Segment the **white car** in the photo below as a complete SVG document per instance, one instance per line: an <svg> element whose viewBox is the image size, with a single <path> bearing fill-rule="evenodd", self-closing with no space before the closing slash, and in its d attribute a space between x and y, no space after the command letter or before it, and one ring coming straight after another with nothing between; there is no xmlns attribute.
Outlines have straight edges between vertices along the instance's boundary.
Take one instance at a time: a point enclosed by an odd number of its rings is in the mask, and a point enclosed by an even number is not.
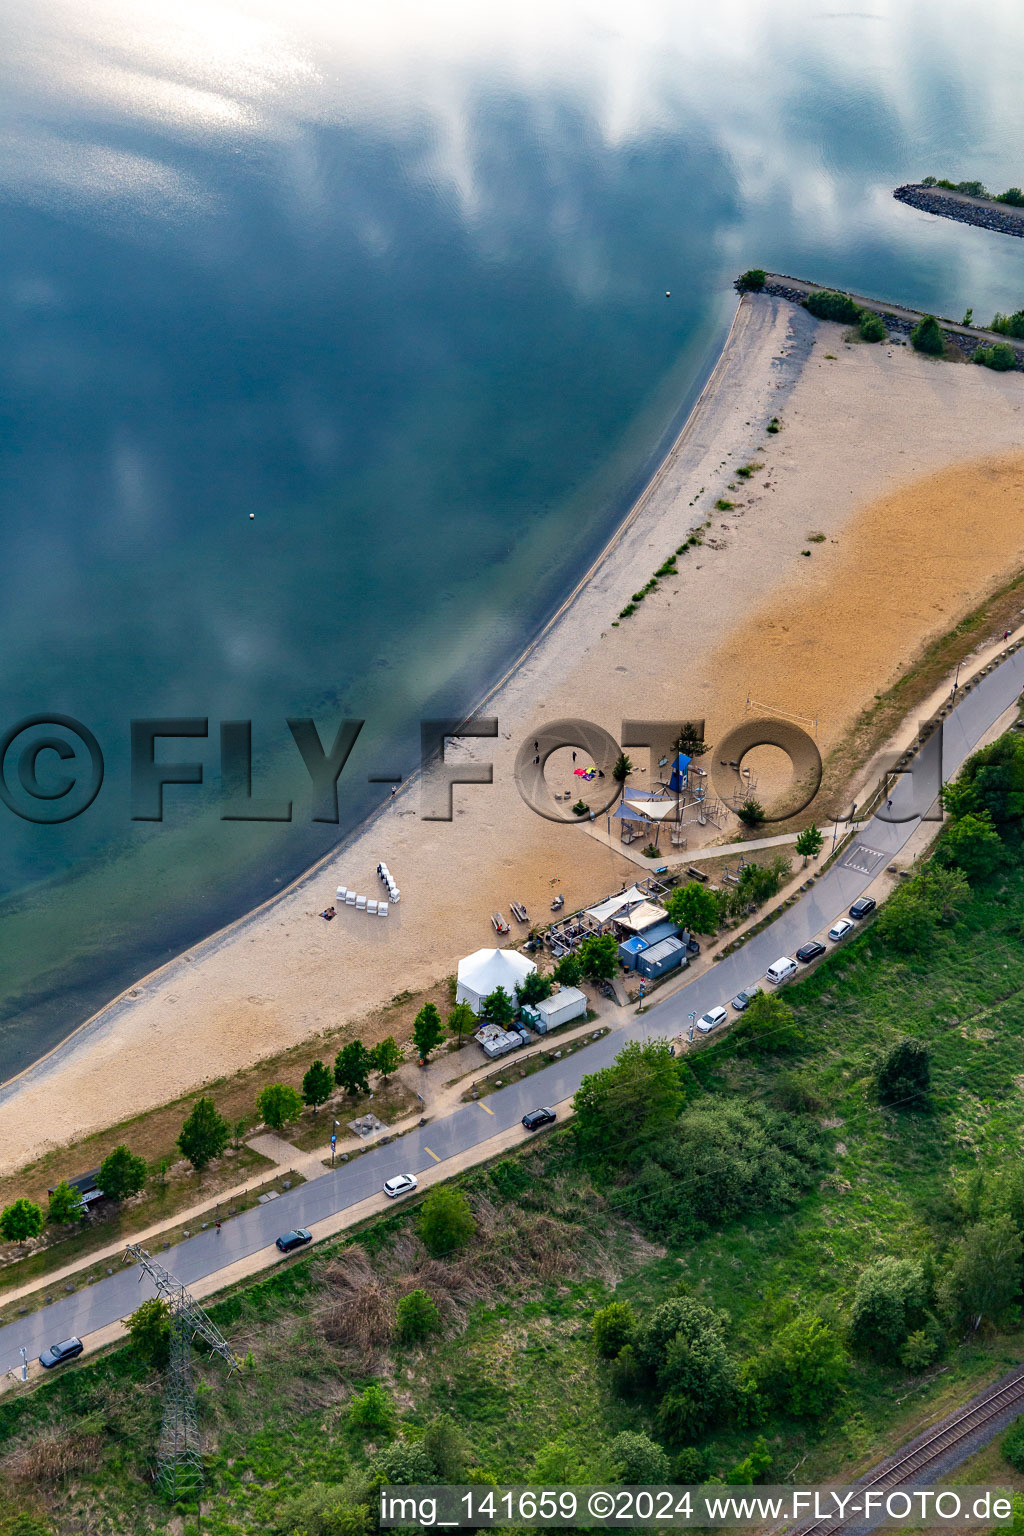
<svg viewBox="0 0 1024 1536"><path fill-rule="evenodd" d="M839 942L849 933L853 931L854 923L847 918L843 918L838 920L828 932L828 938L834 942Z"/></svg>
<svg viewBox="0 0 1024 1536"><path fill-rule="evenodd" d="M383 1188L385 1193L391 1198L397 1198L405 1194L417 1190L418 1182L414 1174L402 1174L385 1181Z"/></svg>
<svg viewBox="0 0 1024 1536"><path fill-rule="evenodd" d="M718 1006L711 1009L697 1020L697 1029L702 1033L707 1034L727 1019L727 1011L724 1007Z"/></svg>

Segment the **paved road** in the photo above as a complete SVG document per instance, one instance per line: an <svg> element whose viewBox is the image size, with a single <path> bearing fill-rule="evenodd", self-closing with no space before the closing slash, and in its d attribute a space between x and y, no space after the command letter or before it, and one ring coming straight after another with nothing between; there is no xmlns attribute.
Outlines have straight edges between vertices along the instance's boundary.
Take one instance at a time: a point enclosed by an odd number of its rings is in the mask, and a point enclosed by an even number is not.
<svg viewBox="0 0 1024 1536"><path fill-rule="evenodd" d="M488 1097L489 1114L477 1103L462 1106L447 1117L366 1154L316 1180L226 1222L219 1234L212 1228L158 1255L186 1285L271 1246L281 1232L295 1226L310 1226L378 1192L384 1180L399 1172L422 1172L456 1154L465 1152L518 1123L527 1109L571 1097L584 1074L611 1063L627 1040L676 1035L687 1025L690 1010L700 1014L760 980L769 963L830 926L906 842L936 798L939 781L938 732L934 748L925 747L892 792L892 819L875 818L861 828L854 850L832 867L795 906L766 930L694 982L588 1048ZM126 1267L93 1285L0 1328L0 1373L19 1364L22 1345L33 1360L47 1344L74 1334L84 1335L125 1317L154 1291L136 1267ZM961 698L946 722L941 743L941 777L951 778L985 733L1024 689L1024 652L1017 651Z"/></svg>

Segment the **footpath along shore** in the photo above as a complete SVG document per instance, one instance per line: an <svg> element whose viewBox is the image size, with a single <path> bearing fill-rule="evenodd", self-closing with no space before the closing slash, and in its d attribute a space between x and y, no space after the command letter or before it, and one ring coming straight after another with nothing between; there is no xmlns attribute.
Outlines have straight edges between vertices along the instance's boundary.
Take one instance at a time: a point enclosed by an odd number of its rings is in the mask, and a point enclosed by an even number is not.
<svg viewBox="0 0 1024 1536"><path fill-rule="evenodd" d="M486 702L499 721L498 739L458 745L458 759L493 764L493 785L457 788L453 822L422 822L414 784L324 863L260 910L145 978L47 1057L1 1089L0 1172L19 1167L46 1149L127 1118L343 1024L367 1040L408 1027L396 1013L373 1015L397 993L422 991L452 974L460 957L493 942L488 914L520 899L536 921L560 892L569 911L624 885L636 867L618 851L527 808L514 788L513 766L519 746L543 721L587 717L618 737L623 719L704 719L712 741L743 717L747 696L819 720L819 745L826 758L851 724L918 654L1024 563L1022 416L1024 389L1020 376L938 364L897 346L845 346L841 331L775 296L744 297L716 370L677 441L614 539L538 640ZM403 898L385 923L345 908L330 925L316 917L341 884L365 889L382 857L396 874ZM697 525L702 536L626 619L620 612Z"/></svg>

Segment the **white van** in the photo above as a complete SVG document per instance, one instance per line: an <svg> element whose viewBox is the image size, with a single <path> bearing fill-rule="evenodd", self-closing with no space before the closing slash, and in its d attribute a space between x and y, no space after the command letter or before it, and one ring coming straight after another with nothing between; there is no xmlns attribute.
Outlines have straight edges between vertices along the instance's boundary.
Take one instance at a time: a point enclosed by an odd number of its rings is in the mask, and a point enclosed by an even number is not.
<svg viewBox="0 0 1024 1536"><path fill-rule="evenodd" d="M773 985L777 986L789 979L797 973L797 965L794 959L786 957L782 957L767 968L766 979Z"/></svg>

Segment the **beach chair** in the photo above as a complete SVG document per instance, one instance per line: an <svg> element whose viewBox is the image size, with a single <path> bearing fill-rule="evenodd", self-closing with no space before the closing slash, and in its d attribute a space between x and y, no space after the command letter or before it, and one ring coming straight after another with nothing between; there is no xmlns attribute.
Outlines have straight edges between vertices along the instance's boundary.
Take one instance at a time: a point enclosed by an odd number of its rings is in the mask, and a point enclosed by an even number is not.
<svg viewBox="0 0 1024 1536"><path fill-rule="evenodd" d="M347 906L356 906L357 897L355 891L349 890L346 893L345 902Z"/></svg>
<svg viewBox="0 0 1024 1536"><path fill-rule="evenodd" d="M388 916L389 907L387 902L381 901L377 903L377 916L385 918Z"/></svg>
<svg viewBox="0 0 1024 1536"><path fill-rule="evenodd" d="M369 915L376 915L378 908L378 902L373 899L368 899L366 905L366 910Z"/></svg>
<svg viewBox="0 0 1024 1536"><path fill-rule="evenodd" d="M344 903L347 896L347 888L343 886L338 886L336 890L336 898L338 903Z"/></svg>
<svg viewBox="0 0 1024 1536"><path fill-rule="evenodd" d="M366 911L367 902L367 898L360 894L356 899L356 909Z"/></svg>

